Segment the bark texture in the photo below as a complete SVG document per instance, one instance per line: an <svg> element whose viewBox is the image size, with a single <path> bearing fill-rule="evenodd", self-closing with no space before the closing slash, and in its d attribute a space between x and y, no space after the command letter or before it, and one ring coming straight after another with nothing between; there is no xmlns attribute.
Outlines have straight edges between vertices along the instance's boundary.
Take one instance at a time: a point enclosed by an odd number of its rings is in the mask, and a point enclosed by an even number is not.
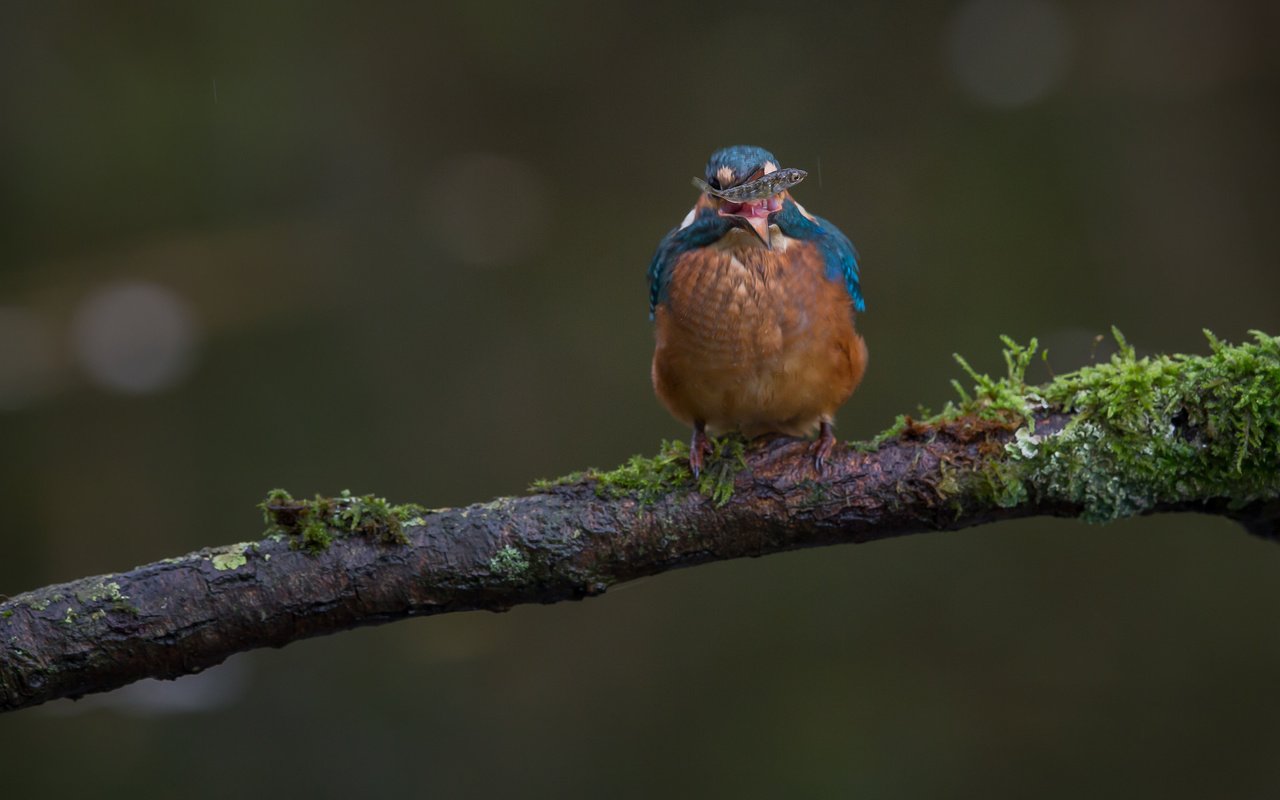
<svg viewBox="0 0 1280 800"><path fill-rule="evenodd" d="M592 477L527 496L428 512L404 527L407 545L359 535L340 536L319 553L296 548L301 538L292 535L204 550L119 573L87 578L26 593L0 603L0 710L15 710L58 698L108 690L145 677L173 678L215 665L237 652L419 615L476 609L503 610L520 603L549 603L598 595L616 583L700 563L840 543L859 543L918 532L954 530L999 520L1039 515L1076 516L1081 504L1035 492L1011 505L992 490L1009 477L992 476L1020 424L971 416L933 424L906 423L898 436L869 453L838 446L821 477L813 471L810 443L778 437L748 447L743 468L734 461L733 496L721 506L686 483L648 495L616 492ZM1169 500L1156 498L1141 511L1197 511L1230 515L1258 534L1273 535L1280 510L1275 497L1233 505L1224 496ZM1052 436L1072 418L1068 413L1048 413L1035 419L1035 436Z"/></svg>

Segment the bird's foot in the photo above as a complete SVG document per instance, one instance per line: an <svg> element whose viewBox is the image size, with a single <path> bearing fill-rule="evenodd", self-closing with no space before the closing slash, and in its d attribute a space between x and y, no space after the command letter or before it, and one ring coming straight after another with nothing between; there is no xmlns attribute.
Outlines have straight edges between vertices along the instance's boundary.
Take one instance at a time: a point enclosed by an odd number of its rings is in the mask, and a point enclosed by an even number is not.
<svg viewBox="0 0 1280 800"><path fill-rule="evenodd" d="M699 478L707 456L711 454L714 449L711 441L705 430L705 423L696 422L694 428L690 444L689 465L695 479Z"/></svg>
<svg viewBox="0 0 1280 800"><path fill-rule="evenodd" d="M818 438L812 446L815 472L820 476L824 472L827 458L831 455L837 441L832 424L827 421L822 421Z"/></svg>

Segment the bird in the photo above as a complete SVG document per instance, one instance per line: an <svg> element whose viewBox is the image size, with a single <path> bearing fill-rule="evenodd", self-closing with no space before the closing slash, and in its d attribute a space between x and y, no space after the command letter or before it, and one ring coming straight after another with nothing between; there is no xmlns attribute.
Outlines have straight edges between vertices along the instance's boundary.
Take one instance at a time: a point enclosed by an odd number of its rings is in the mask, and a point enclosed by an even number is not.
<svg viewBox="0 0 1280 800"><path fill-rule="evenodd" d="M749 439L771 433L792 436L818 436L811 448L814 470L821 475L836 443L834 432L835 413L860 384L868 361L866 344L855 328L855 315L865 310L857 252L849 238L833 224L809 212L791 196L795 169L771 182L764 177L779 171L779 160L761 147L741 145L715 150L705 166L705 181L693 179L703 190L681 224L666 234L659 244L648 269L650 312L656 334L651 377L656 396L676 420L692 427L688 465L696 479L713 447L709 437L738 432Z"/></svg>

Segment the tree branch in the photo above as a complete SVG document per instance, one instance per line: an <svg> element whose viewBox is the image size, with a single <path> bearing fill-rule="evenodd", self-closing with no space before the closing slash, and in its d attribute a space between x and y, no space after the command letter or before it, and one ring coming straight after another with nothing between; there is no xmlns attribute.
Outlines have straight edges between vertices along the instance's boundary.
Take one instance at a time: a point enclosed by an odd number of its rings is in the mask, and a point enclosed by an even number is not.
<svg viewBox="0 0 1280 800"><path fill-rule="evenodd" d="M593 596L620 582L700 563L840 543L858 543L918 532L954 530L1001 520L1042 515L1079 517L1096 522L1155 512L1191 511L1227 515L1258 535L1280 534L1280 340L1258 335L1257 343L1230 347L1213 340L1210 356L1137 359L1124 343L1114 360L1031 388L1022 379L1034 349L1007 343L1008 377L998 380L971 372L976 384L959 405L923 422L904 417L874 445L837 448L822 476L815 475L808 443L785 438L723 443L699 488L692 485L678 444L609 473L589 473L546 484L535 494L450 510L392 509L374 498L343 497L302 502L275 493L264 506L277 532L260 541L204 550L133 569L31 591L0 603L0 712L114 688L145 677L173 678L215 665L237 652L414 616L477 609L504 610L521 603L548 603Z"/></svg>

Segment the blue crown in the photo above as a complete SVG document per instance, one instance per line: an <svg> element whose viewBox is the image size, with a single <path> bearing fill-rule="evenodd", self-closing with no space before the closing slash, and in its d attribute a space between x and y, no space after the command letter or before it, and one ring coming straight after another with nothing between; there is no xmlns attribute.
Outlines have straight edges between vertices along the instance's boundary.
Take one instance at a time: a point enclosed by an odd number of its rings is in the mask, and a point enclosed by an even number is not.
<svg viewBox="0 0 1280 800"><path fill-rule="evenodd" d="M777 159L768 151L758 146L738 145L721 149L713 153L707 163L706 170L706 181L715 188L724 189L744 181L768 162L778 164ZM727 185L721 185L718 173L726 166L734 175Z"/></svg>

